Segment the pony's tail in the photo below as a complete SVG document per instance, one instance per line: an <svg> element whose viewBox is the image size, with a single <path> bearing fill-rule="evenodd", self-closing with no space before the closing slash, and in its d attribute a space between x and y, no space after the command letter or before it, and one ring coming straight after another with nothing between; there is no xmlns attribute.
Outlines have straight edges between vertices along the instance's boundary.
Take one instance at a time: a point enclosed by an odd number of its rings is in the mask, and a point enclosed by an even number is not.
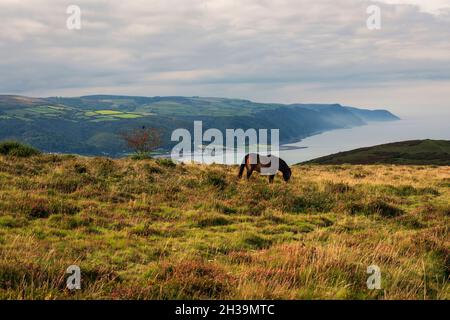
<svg viewBox="0 0 450 320"><path fill-rule="evenodd" d="M242 178L244 170L245 169L248 156L249 155L246 155L243 161L243 162L240 167L238 177L240 179Z"/></svg>

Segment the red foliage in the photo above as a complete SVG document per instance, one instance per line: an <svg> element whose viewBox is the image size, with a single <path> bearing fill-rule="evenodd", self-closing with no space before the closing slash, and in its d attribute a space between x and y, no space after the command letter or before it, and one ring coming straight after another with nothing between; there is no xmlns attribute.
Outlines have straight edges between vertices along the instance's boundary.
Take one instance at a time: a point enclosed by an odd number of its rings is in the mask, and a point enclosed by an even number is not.
<svg viewBox="0 0 450 320"><path fill-rule="evenodd" d="M140 129L136 129L128 132L121 133L122 138L130 149L132 149L136 154L141 155L145 155L149 153L154 150L161 145L161 135L158 129L154 128L146 128L144 127Z"/></svg>

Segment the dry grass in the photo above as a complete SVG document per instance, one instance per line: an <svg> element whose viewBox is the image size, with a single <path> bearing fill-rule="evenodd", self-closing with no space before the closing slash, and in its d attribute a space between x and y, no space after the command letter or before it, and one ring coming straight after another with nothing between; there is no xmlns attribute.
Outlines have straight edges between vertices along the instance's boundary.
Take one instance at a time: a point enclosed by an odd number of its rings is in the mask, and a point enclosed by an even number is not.
<svg viewBox="0 0 450 320"><path fill-rule="evenodd" d="M255 176L250 182L236 180L237 167L190 165L174 165L167 161L91 158L47 155L42 155L24 159L0 156L0 298L7 299L345 299L449 299L450 240L448 234L450 207L450 168L425 166L301 166L293 168L293 180L286 185L279 176L273 185L267 184L267 179ZM72 264L80 265L82 272L82 291L71 292L65 289L65 269ZM379 265L382 273L382 290L368 290L366 268L373 264Z"/></svg>

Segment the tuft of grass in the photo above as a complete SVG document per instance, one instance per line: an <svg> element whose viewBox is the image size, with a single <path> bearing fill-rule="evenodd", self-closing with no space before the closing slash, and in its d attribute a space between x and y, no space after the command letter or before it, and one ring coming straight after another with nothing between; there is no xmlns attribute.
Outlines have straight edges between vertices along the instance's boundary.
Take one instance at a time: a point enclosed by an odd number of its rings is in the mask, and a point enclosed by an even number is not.
<svg viewBox="0 0 450 320"><path fill-rule="evenodd" d="M329 212L333 207L333 201L330 197L328 193L316 192L308 194L294 197L293 197L291 201L289 210L296 213L313 212Z"/></svg>
<svg viewBox="0 0 450 320"><path fill-rule="evenodd" d="M228 225L232 223L228 218L220 215L214 214L208 214L210 215L202 216L198 217L196 222L199 227L203 228L208 227L219 226L223 226Z"/></svg>
<svg viewBox="0 0 450 320"><path fill-rule="evenodd" d="M256 234L247 234L242 237L241 242L244 248L251 249L261 249L268 248L272 244L271 240L265 237L260 236Z"/></svg>
<svg viewBox="0 0 450 320"><path fill-rule="evenodd" d="M171 168L175 168L177 166L175 162L174 162L170 159L161 158L156 160L156 163L163 167Z"/></svg>
<svg viewBox="0 0 450 320"><path fill-rule="evenodd" d="M25 198L19 201L20 211L24 213L29 217L34 219L38 218L47 218L51 215L56 214L70 215L74 215L78 213L81 209L76 205L71 202L55 198Z"/></svg>
<svg viewBox="0 0 450 320"><path fill-rule="evenodd" d="M428 195L437 196L439 195L439 191L437 189L429 187L422 188L418 188L414 187L411 185L402 185L398 186L389 185L385 186L380 186L385 189L386 192L397 196L405 197L423 195Z"/></svg>
<svg viewBox="0 0 450 320"><path fill-rule="evenodd" d="M223 190L226 188L227 184L226 176L223 172L215 171L208 171L206 174L204 179L206 184L213 186L219 189L219 190Z"/></svg>
<svg viewBox="0 0 450 320"><path fill-rule="evenodd" d="M152 158L150 154L142 153L138 153L140 154L133 154L131 157L132 160L147 160Z"/></svg>
<svg viewBox="0 0 450 320"><path fill-rule="evenodd" d="M333 194L341 194L349 192L353 190L353 189L349 184L340 182L339 183L329 182L325 184L325 192Z"/></svg>
<svg viewBox="0 0 450 320"><path fill-rule="evenodd" d="M399 215L405 214L403 210L393 205L388 203L381 199L376 199L368 202L369 203L354 202L350 202L345 205L345 209L348 213L352 214L379 215L387 218L401 216Z"/></svg>
<svg viewBox="0 0 450 320"><path fill-rule="evenodd" d="M18 228L25 227L29 222L26 218L22 217L7 215L3 216L0 216L0 226L7 228Z"/></svg>
<svg viewBox="0 0 450 320"><path fill-rule="evenodd" d="M200 260L188 260L175 263L164 263L159 270L155 278L155 282L159 284L157 288L159 292L157 298L162 299L222 299L228 295L236 281L232 276L225 272L222 267L212 263L204 262Z"/></svg>
<svg viewBox="0 0 450 320"><path fill-rule="evenodd" d="M372 201L367 204L365 209L367 214L379 214L380 216L387 217L393 217L401 215L404 213L401 209L383 201L383 200L378 199L373 201Z"/></svg>

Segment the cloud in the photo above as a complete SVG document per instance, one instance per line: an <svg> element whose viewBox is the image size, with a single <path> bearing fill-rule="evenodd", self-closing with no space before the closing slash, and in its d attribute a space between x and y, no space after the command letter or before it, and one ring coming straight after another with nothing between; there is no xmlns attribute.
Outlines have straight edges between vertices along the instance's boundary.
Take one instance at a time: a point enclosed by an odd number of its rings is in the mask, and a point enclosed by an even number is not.
<svg viewBox="0 0 450 320"><path fill-rule="evenodd" d="M421 0L373 0L376 1L381 2L389 4L394 4L411 5L419 7L421 11L435 15L445 14L449 12L450 8L450 0L425 0L427 1Z"/></svg>
<svg viewBox="0 0 450 320"><path fill-rule="evenodd" d="M450 16L446 10L449 1L417 1L385 0L377 2L382 10L382 30L372 32L366 28L366 8L374 1L336 0L187 0L131 0L126 2L117 0L76 0L82 11L82 30L70 31L66 29L66 3L49 0L1 0L0 5L0 17L3 28L0 34L0 88L3 93L42 95L77 95L95 93L107 93L153 95L208 95L237 97L284 102L299 102L303 101L357 103L376 106L376 101L371 100L381 88L404 86L420 89L416 95L436 94L436 90L430 90L434 82L439 88L450 82ZM390 90L399 94L390 104L403 106L425 100L401 95L405 90ZM438 91L442 106L450 100L444 89ZM365 104L360 95L365 89L368 98ZM347 92L345 98L338 92ZM419 5L404 5L399 2Z"/></svg>

